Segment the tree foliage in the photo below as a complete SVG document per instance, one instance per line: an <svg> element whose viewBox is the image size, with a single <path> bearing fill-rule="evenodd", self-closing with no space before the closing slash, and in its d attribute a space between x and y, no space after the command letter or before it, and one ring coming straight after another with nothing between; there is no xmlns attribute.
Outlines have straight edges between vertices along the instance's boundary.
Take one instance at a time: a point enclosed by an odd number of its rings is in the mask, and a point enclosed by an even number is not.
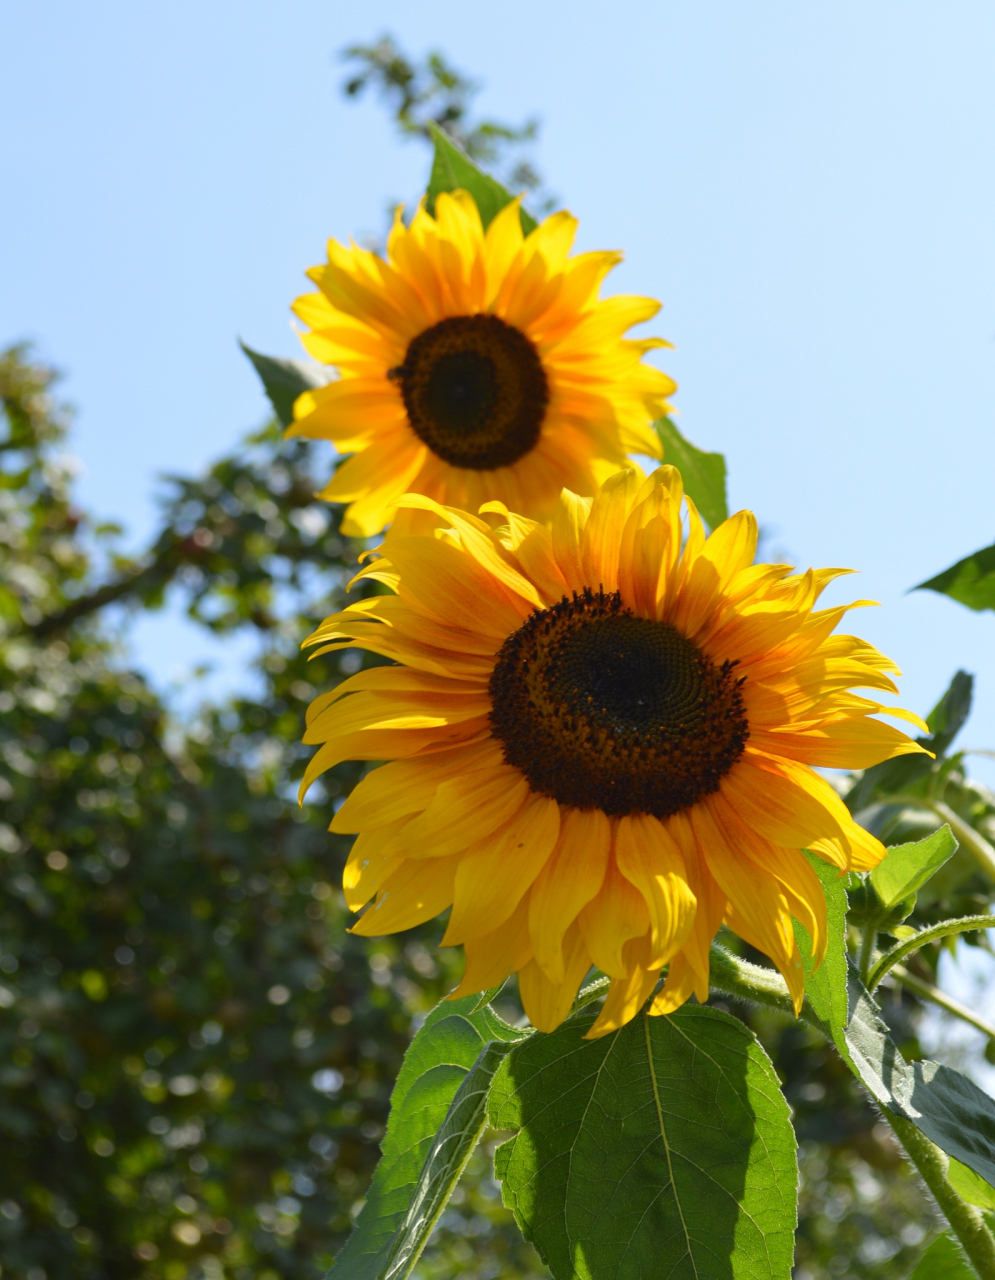
<svg viewBox="0 0 995 1280"><path fill-rule="evenodd" d="M538 137L539 123L534 117L517 126L489 118L472 120L471 103L481 90L481 84L455 68L442 52L432 51L419 63L401 50L392 36L386 34L374 43L353 45L343 50L342 57L353 66L342 87L347 96L357 98L369 90L376 91L389 109L402 136L431 140L431 125L443 130L467 155L484 166L500 170L504 183L515 191L539 191L543 181L526 152Z"/></svg>
<svg viewBox="0 0 995 1280"><path fill-rule="evenodd" d="M391 1089L409 1039L411 1018L429 1009L454 982L452 958L435 950L436 928L373 944L350 937L338 887L345 848L320 809L296 807L292 777L300 772L302 715L314 680L298 642L340 595L360 550L338 535L335 512L315 504L307 451L268 428L199 480L172 480L160 534L147 554L130 563L94 546L96 527L72 505L68 470L58 459L68 415L51 397L52 374L21 349L5 353L0 368L6 435L0 442L0 608L4 622L0 647L0 877L0 1126L7 1153L0 1176L0 1265L15 1275L59 1277L229 1275L319 1276L343 1242L378 1155ZM219 634L249 629L259 637L258 693L205 711L193 725L177 725L147 683L124 663L98 619L109 600L154 608L171 590L195 621ZM484 1254L528 1260L528 1249L506 1230L510 1215L498 1206L480 1234ZM327 800L350 789L362 767L345 764L324 788ZM484 1175L472 1187L473 1203L492 1204L497 1193ZM355 652L340 657L338 672L359 666ZM450 1238L458 1247L462 1215L455 1211Z"/></svg>

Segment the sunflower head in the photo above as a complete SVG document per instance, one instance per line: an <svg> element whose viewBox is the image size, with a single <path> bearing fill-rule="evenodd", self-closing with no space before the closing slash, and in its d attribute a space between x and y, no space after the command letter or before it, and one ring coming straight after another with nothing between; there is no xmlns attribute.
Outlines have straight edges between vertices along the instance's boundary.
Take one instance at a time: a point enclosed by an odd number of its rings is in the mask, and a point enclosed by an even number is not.
<svg viewBox="0 0 995 1280"><path fill-rule="evenodd" d="M331 616L309 640L322 652L357 645L395 661L355 675L311 705L306 741L319 744L302 786L347 757L389 762L369 772L335 816L332 830L358 834L345 873L346 902L356 911L371 904L354 929L369 936L407 929L451 907L444 943L463 944L467 967L458 995L485 990L517 971L524 1006L536 1027L552 1030L567 1015L580 983L593 964L613 979L593 1034L603 1034L630 1019L667 975L650 1011L668 1013L692 995L709 996L709 945L723 922L775 961L800 1009L805 979L791 919L804 924L819 956L826 943L826 907L820 882L801 850L807 849L843 871L873 867L885 850L857 824L817 767L861 769L921 747L875 716L882 711L923 726L916 716L851 692L852 687L893 692L896 666L859 638L834 633L850 606L816 610L819 593L844 570L793 572L785 565L754 564L757 524L749 511L731 517L708 537L674 467L662 467L647 479L629 470L613 475L590 500L565 490L547 526L490 501L477 516L409 495L377 558L361 572L393 589Z"/></svg>
<svg viewBox="0 0 995 1280"><path fill-rule="evenodd" d="M321 496L350 504L342 525L345 533L362 536L378 532L391 520L401 495L413 490L443 504L472 509L495 497L533 518L548 518L564 485L588 496L634 452L660 457L660 443L650 424L665 412L674 383L641 359L649 349L667 344L658 339L626 340L626 330L656 314L660 304L641 297L599 298L601 282L621 256L608 251L569 256L577 221L566 212L554 214L525 237L517 199L506 205L485 230L476 204L468 191L439 194L433 216L422 203L408 227L397 214L385 256L330 241L327 264L308 272L320 291L299 297L293 308L309 328L302 341L313 357L338 369L339 379L299 397L290 433L331 439L349 458Z"/></svg>

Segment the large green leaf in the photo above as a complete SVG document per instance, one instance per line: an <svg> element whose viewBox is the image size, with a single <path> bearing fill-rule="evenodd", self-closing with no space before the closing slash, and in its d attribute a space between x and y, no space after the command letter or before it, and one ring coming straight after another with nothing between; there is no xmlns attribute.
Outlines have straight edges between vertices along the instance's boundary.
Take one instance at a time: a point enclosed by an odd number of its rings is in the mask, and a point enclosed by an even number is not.
<svg viewBox="0 0 995 1280"><path fill-rule="evenodd" d="M848 996L848 970L846 954L846 917L847 909L846 878L841 876L838 870L811 853L805 854L822 884L827 908L827 947L822 964L815 969L811 941L803 926L794 920L794 926L806 973L805 988L808 1001L835 1044L842 1046L849 1017Z"/></svg>
<svg viewBox="0 0 995 1280"><path fill-rule="evenodd" d="M882 861L870 873L870 880L884 908L892 908L920 889L956 852L958 843L949 826L945 825L920 841L893 846Z"/></svg>
<svg viewBox="0 0 995 1280"><path fill-rule="evenodd" d="M493 219L514 197L499 181L482 171L466 153L437 125L430 123L429 127L435 147L434 159L426 195L428 211L434 212L435 200L440 193L463 188L472 195L477 205L485 230ZM523 230L528 235L538 224L524 208L519 208Z"/></svg>
<svg viewBox="0 0 995 1280"><path fill-rule="evenodd" d="M851 965L849 998L851 1015L845 1039L845 1059L878 1103L912 1121L926 1136L950 1156L965 1165L989 1184L995 1186L995 1101L963 1073L931 1061L906 1062L892 1040L878 1008Z"/></svg>
<svg viewBox="0 0 995 1280"><path fill-rule="evenodd" d="M988 609L995 610L995 543L966 557L936 576L917 585L913 590L928 589L943 594L976 611Z"/></svg>
<svg viewBox="0 0 995 1280"><path fill-rule="evenodd" d="M949 1232L945 1232L934 1240L921 1256L909 1280L977 1280L977 1274L965 1258L959 1245Z"/></svg>
<svg viewBox="0 0 995 1280"><path fill-rule="evenodd" d="M293 421L293 407L297 398L304 392L325 384L331 379L331 372L316 362L305 360L294 360L270 357L254 351L244 343L240 343L241 348L256 369L277 418L284 427L289 427Z"/></svg>
<svg viewBox="0 0 995 1280"><path fill-rule="evenodd" d="M710 527L714 529L728 517L726 490L726 465L724 454L703 452L683 437L671 419L663 417L654 424L664 448L664 461L677 467L681 472L685 489Z"/></svg>
<svg viewBox="0 0 995 1280"><path fill-rule="evenodd" d="M584 1040L593 1016L579 1014L549 1035L536 1036L515 1047L498 1069L488 1108L492 1125L519 1131L498 1152L495 1169L519 1224L559 1280L641 1280L645 1277L784 1280L790 1275L796 1214L795 1142L787 1107L771 1064L753 1034L739 1021L708 1007L686 1006L668 1017L638 1016L619 1031L599 1040Z"/></svg>
<svg viewBox="0 0 995 1280"><path fill-rule="evenodd" d="M408 1049L391 1098L391 1111L380 1160L353 1234L336 1257L334 1273L343 1280L399 1280L410 1273L485 1124L485 1100L495 1070L506 1051L525 1034L507 1025L488 1008L474 1010L478 997L472 996L453 1002L443 1002L429 1016Z"/></svg>

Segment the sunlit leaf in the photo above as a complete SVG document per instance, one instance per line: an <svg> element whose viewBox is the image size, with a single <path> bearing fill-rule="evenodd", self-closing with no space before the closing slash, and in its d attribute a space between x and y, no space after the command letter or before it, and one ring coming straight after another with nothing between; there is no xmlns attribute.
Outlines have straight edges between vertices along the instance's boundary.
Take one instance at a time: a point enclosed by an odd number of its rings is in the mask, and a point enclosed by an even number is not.
<svg viewBox="0 0 995 1280"><path fill-rule="evenodd" d="M335 1260L335 1275L347 1280L401 1280L412 1270L484 1126L486 1098L493 1074L510 1045L525 1035L504 1023L489 1008L474 1010L478 997L472 996L453 1002L443 1002L430 1014L409 1048L391 1098L391 1112L381 1158L353 1233Z"/></svg>
<svg viewBox="0 0 995 1280"><path fill-rule="evenodd" d="M958 1160L951 1158L947 1174L947 1179L951 1186L968 1202L984 1210L995 1211L995 1188Z"/></svg>
<svg viewBox="0 0 995 1280"><path fill-rule="evenodd" d="M702 451L684 438L670 418L662 417L654 425L664 447L664 461L679 468L685 489L710 527L714 529L728 517L726 489L726 464L724 455Z"/></svg>
<svg viewBox="0 0 995 1280"><path fill-rule="evenodd" d="M771 1064L755 1037L740 1021L708 1007L685 1006L670 1017L638 1016L619 1031L596 1041L583 1039L593 1016L578 1014L550 1035L537 1035L513 1049L503 1062L492 1086L489 1114L492 1125L518 1131L497 1153L496 1171L519 1224L558 1280L637 1280L657 1276L787 1280L791 1268L796 1210L795 1142L787 1107Z"/></svg>
<svg viewBox="0 0 995 1280"><path fill-rule="evenodd" d="M944 1232L925 1250L909 1280L977 1280L977 1274L971 1265L967 1262L959 1245L949 1232Z"/></svg>
<svg viewBox="0 0 995 1280"><path fill-rule="evenodd" d="M822 964L815 969L811 941L803 926L795 920L794 925L806 973L805 988L807 997L814 1011L826 1027L835 1043L842 1044L849 1017L848 998L848 974L845 937L847 905L846 880L837 869L811 853L806 855L823 886L827 908L827 948Z"/></svg>
<svg viewBox="0 0 995 1280"><path fill-rule="evenodd" d="M913 590L927 589L946 595L973 610L995 609L995 543L966 557L934 577L917 585Z"/></svg>
<svg viewBox="0 0 995 1280"><path fill-rule="evenodd" d="M302 393L327 383L331 376L330 371L313 361L276 358L264 355L253 350L244 343L240 343L242 349L256 370L279 421L286 428L293 422L293 407L296 400Z"/></svg>
<svg viewBox="0 0 995 1280"><path fill-rule="evenodd" d="M429 126L435 148L434 159L426 195L428 210L433 213L436 197L442 192L464 189L472 195L477 205L485 230L493 219L514 197L499 181L482 171L444 131L434 124ZM537 222L521 207L520 214L524 233L528 234L536 228Z"/></svg>
<svg viewBox="0 0 995 1280"><path fill-rule="evenodd" d="M958 843L949 826L945 825L920 841L894 846L889 849L885 858L870 873L871 882L884 908L892 908L917 891L951 858L958 848Z"/></svg>

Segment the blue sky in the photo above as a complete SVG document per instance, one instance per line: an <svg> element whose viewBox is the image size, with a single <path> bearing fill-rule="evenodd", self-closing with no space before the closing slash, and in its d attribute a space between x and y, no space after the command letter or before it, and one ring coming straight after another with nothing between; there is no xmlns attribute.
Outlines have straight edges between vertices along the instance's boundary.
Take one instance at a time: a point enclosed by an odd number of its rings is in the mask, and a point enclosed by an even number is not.
<svg viewBox="0 0 995 1280"><path fill-rule="evenodd" d="M417 198L429 164L421 147L396 141L381 109L342 100L337 50L391 30L415 54L438 46L487 85L479 109L512 120L536 113L544 125L536 158L550 185L581 219L580 248L621 247L627 260L611 279L612 290L653 294L666 304L655 329L677 345L664 364L679 380L680 425L693 441L728 454L732 505L753 507L776 546L802 565L852 565L862 574L833 588L834 600L858 593L884 604L855 616L854 626L902 664L904 703L925 712L958 664L978 673L980 694L964 745L995 746L995 618L907 588L995 538L995 80L990 69L995 9L984 3L673 3L657 0L593 3L344 3L108 0L44 0L0 7L0 160L8 185L0 210L0 343L27 336L68 372L64 390L80 409L73 447L83 466L83 500L142 539L153 530L156 474L193 471L227 450L266 410L235 337L271 353L295 354L288 307L328 237L381 230L386 200ZM228 681L240 679L243 647L217 648L171 616L144 622L135 637L136 657L163 685L197 657L214 656Z"/></svg>

